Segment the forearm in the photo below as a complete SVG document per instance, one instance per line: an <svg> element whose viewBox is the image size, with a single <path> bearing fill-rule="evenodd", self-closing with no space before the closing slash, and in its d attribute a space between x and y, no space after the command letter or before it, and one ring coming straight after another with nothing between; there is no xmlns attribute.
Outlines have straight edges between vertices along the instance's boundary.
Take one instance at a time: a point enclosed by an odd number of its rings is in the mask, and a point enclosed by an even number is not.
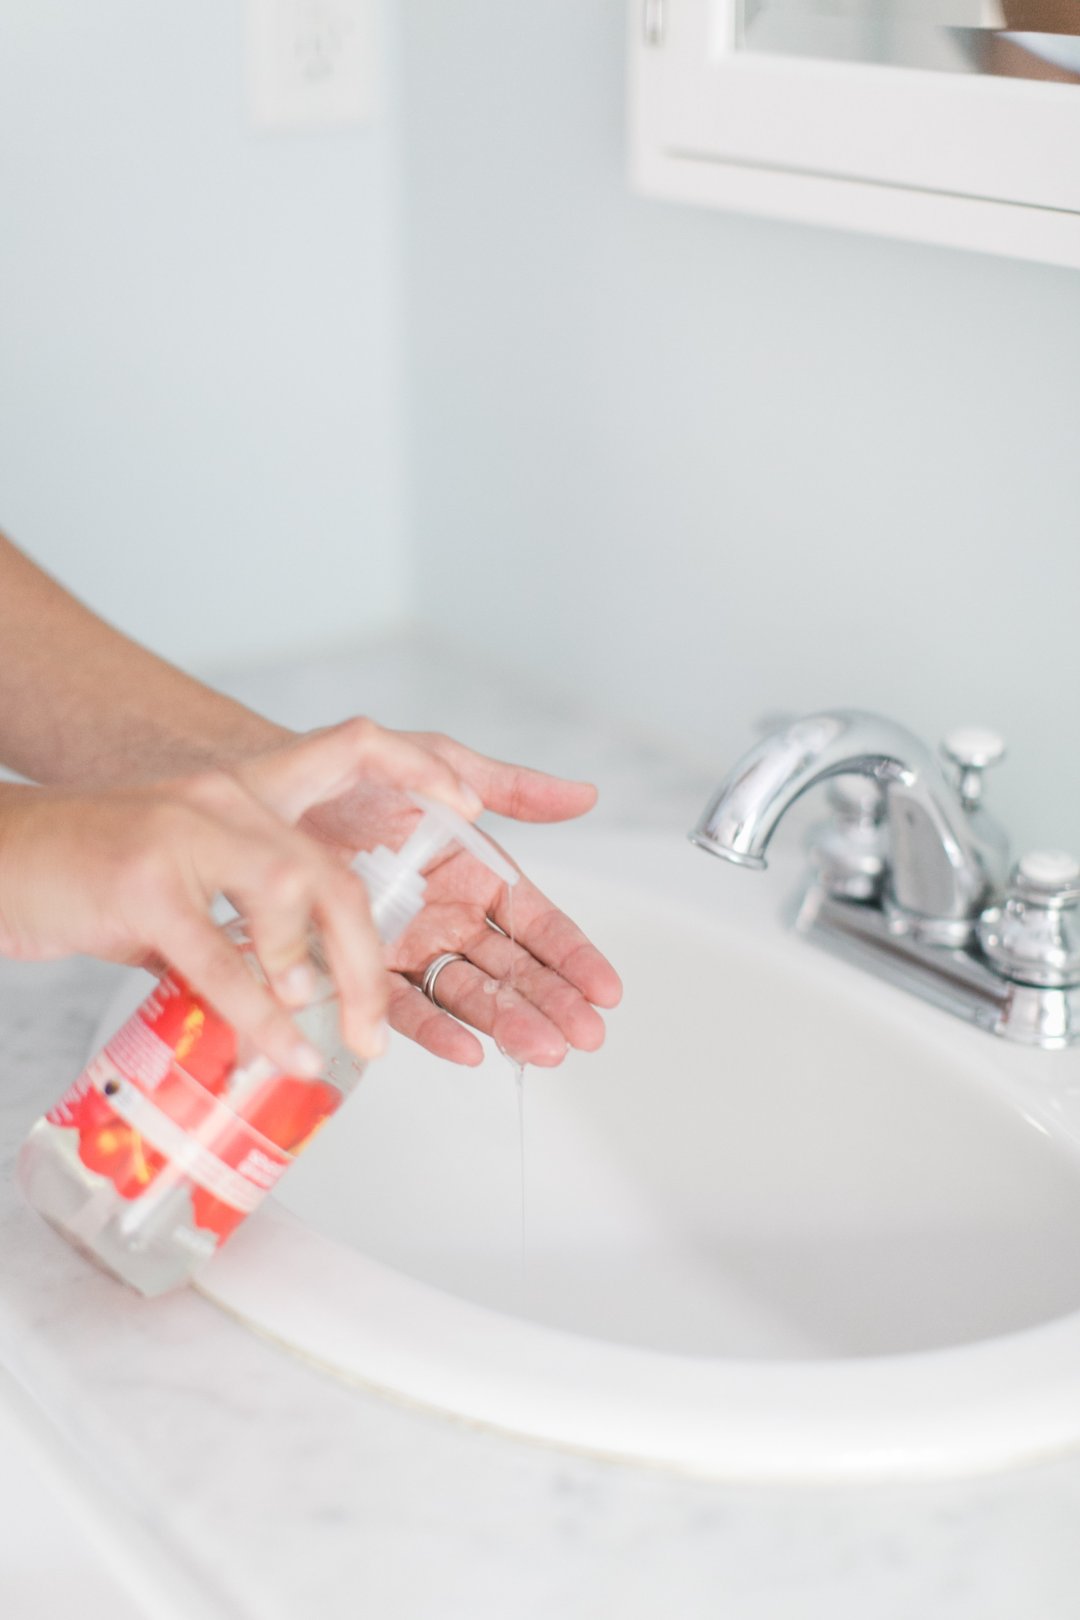
<svg viewBox="0 0 1080 1620"><path fill-rule="evenodd" d="M0 535L0 763L38 782L97 784L144 780L225 763L272 746L286 735L283 729L189 676L108 626Z"/></svg>

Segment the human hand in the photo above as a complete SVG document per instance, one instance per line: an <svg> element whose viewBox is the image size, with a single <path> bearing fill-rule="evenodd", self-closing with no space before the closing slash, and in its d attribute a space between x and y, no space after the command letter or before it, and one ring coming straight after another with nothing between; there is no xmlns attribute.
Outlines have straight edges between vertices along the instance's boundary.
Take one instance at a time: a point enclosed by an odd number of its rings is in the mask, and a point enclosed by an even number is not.
<svg viewBox="0 0 1080 1620"><path fill-rule="evenodd" d="M11 786L0 789L0 952L26 959L49 959L77 952L146 965L168 963L276 1064L297 1074L317 1074L324 1058L303 1040L288 1010L309 1001L315 986L308 953L311 928L317 928L341 999L343 1038L363 1057L381 1051L389 986L380 943L373 928L363 885L324 844L288 824L323 799L341 797L362 777L368 786L423 791L471 817L481 804L446 762L418 744L363 721L353 721L274 750L237 768L90 794ZM233 943L210 919L210 905L222 891L249 921L252 939L271 988L252 976Z"/></svg>
<svg viewBox="0 0 1080 1620"><path fill-rule="evenodd" d="M395 1028L439 1056L470 1066L482 1062L483 1049L468 1026L494 1037L502 1048L521 1061L546 1067L561 1062L569 1047L594 1051L604 1040L604 1023L597 1009L615 1007L622 994L617 972L574 923L522 875L512 891L516 946L507 937L509 919L505 886L467 852L459 849L429 871L426 907L387 957L397 974L390 991L389 1021ZM441 760L496 813L522 821L555 822L583 815L596 803L596 788L488 758L449 738L432 733L410 733L407 738ZM343 851L402 842L419 814L407 797L365 781L306 815L304 823L319 837ZM468 960L447 965L438 980L439 1011L417 988L428 965L443 952L459 952ZM507 981L513 960L514 991L491 989Z"/></svg>

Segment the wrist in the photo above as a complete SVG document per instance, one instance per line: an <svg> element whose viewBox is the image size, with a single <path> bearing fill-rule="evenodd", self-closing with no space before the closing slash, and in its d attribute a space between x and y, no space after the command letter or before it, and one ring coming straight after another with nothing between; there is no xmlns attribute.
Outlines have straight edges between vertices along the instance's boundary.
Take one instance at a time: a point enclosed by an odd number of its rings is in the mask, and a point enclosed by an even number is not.
<svg viewBox="0 0 1080 1620"><path fill-rule="evenodd" d="M0 782L0 955L19 956L15 915L18 910L17 891L20 870L25 863L20 857L19 848L23 843L26 824L32 817L35 804L43 795L43 789L28 785Z"/></svg>
<svg viewBox="0 0 1080 1620"><path fill-rule="evenodd" d="M247 758L268 751L292 739L293 734L260 715L214 693L212 702L174 717L158 717L150 727L131 723L114 754L104 753L86 770L64 776L73 785L94 790L143 784L209 770L229 770Z"/></svg>
<svg viewBox="0 0 1080 1620"><path fill-rule="evenodd" d="M181 767L229 769L245 760L270 751L296 739L296 733L237 703L229 701L229 710L216 713L213 721L183 737L177 738L174 746L176 763Z"/></svg>

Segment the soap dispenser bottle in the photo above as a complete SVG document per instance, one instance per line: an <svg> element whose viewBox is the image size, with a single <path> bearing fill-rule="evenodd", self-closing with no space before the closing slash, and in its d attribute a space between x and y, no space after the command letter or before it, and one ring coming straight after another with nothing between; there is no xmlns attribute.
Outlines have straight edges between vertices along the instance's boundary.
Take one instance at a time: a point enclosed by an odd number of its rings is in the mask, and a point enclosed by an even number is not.
<svg viewBox="0 0 1080 1620"><path fill-rule="evenodd" d="M305 1036L325 1055L324 1073L314 1079L289 1075L245 1045L226 1021L175 972L169 972L51 1110L36 1122L19 1156L19 1178L28 1200L66 1239L110 1273L147 1297L183 1285L255 1208L357 1083L364 1068L341 1041L337 996L315 936L310 947L318 984L316 996L295 1017ZM509 885L519 874L482 834L444 805L416 797L422 816L399 851L382 846L356 856L353 866L367 886L373 922L385 944L398 939L424 905L425 869L448 845L459 843ZM240 917L225 925L251 972L265 981L245 921Z"/></svg>

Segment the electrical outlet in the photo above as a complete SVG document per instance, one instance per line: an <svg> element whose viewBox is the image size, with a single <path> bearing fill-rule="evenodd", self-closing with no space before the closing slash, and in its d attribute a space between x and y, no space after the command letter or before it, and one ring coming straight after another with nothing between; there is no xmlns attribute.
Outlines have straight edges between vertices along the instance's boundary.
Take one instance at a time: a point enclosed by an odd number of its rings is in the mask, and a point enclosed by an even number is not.
<svg viewBox="0 0 1080 1620"><path fill-rule="evenodd" d="M247 60L250 108L255 125L266 129L293 129L354 125L370 121L375 114L378 0L247 0Z"/></svg>

